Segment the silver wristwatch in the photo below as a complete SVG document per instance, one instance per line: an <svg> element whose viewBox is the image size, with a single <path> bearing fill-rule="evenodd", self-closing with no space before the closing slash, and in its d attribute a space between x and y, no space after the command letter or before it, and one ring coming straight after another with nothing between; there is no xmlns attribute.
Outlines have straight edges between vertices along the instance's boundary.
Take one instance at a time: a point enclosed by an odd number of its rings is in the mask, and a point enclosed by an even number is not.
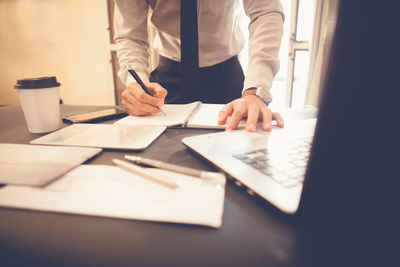
<svg viewBox="0 0 400 267"><path fill-rule="evenodd" d="M258 87L256 91L256 95L267 105L269 105L272 101L272 95L269 89L261 87Z"/></svg>

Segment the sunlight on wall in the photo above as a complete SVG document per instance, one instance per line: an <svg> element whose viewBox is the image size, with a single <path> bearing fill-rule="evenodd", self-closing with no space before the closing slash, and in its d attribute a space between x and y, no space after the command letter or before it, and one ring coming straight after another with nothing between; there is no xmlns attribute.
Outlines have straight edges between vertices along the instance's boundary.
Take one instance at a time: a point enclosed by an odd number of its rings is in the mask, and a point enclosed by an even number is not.
<svg viewBox="0 0 400 267"><path fill-rule="evenodd" d="M0 69L0 104L19 104L17 93L13 88L16 80L22 78L46 76L56 76L61 83L61 97L66 104L102 105L114 105L114 93L110 60L107 14L106 1L90 0L81 1L75 0L14 0L12 1L0 1L0 56L1 60Z"/></svg>

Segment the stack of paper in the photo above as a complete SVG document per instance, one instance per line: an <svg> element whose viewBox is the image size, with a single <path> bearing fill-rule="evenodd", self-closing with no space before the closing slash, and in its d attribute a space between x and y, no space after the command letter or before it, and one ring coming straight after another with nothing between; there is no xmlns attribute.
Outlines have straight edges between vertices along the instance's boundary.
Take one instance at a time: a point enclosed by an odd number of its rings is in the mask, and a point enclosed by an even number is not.
<svg viewBox="0 0 400 267"><path fill-rule="evenodd" d="M178 183L181 187L174 189L169 188L114 166L92 165L81 165L53 183L43 188L38 188L19 186L6 186L0 189L0 206L46 211L132 219L204 225L217 228L221 227L225 192L226 176L222 175L213 180L207 180L157 169L149 169L149 171L169 177Z"/></svg>
<svg viewBox="0 0 400 267"><path fill-rule="evenodd" d="M90 158L102 151L102 149L98 148L66 147L43 146L39 145L11 144L6 144L2 143L0 146L0 184L13 184L37 186L43 186L51 182L75 167L81 164Z"/></svg>

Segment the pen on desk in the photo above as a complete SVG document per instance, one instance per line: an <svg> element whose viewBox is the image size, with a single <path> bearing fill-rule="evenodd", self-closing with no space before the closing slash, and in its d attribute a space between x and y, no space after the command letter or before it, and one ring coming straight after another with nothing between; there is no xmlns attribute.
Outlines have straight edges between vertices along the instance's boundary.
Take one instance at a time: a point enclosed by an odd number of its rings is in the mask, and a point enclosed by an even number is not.
<svg viewBox="0 0 400 267"><path fill-rule="evenodd" d="M112 159L113 163L119 167L128 171L146 178L163 185L174 189L180 186L174 181L166 177L161 176L157 174L157 175L150 172L144 168L119 159Z"/></svg>
<svg viewBox="0 0 400 267"><path fill-rule="evenodd" d="M128 66L128 71L133 77L136 81L141 87L148 95L153 96L151 92L149 90L145 85L138 75L133 69L131 66ZM161 112L165 115L167 114L159 107L160 112Z"/></svg>
<svg viewBox="0 0 400 267"><path fill-rule="evenodd" d="M176 172L188 175L206 179L214 179L220 175L219 173L211 172L204 171L187 167L185 167L173 164L163 162L151 159L135 156L125 155L125 158L131 161L135 162L139 164L143 164L151 166Z"/></svg>

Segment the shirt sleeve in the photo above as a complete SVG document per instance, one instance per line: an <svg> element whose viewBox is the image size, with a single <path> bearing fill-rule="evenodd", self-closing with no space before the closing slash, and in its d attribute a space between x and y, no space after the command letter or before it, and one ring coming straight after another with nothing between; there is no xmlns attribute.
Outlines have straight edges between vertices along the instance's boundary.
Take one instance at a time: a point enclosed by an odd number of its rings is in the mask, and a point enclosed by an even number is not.
<svg viewBox="0 0 400 267"><path fill-rule="evenodd" d="M254 87L258 87L271 88L273 79L279 70L279 61L278 56L283 30L284 15L282 6L280 0L243 0L246 15L250 18L249 29L249 64L244 83L244 90Z"/></svg>
<svg viewBox="0 0 400 267"><path fill-rule="evenodd" d="M135 81L128 71L128 66L131 66L145 83L149 81L149 61L148 63L149 55L148 50L149 46L148 41L147 22L147 18L149 7L147 1L139 0L115 0L114 25L115 29L114 41L115 39L117 53L120 69L118 74L122 81L127 85Z"/></svg>

